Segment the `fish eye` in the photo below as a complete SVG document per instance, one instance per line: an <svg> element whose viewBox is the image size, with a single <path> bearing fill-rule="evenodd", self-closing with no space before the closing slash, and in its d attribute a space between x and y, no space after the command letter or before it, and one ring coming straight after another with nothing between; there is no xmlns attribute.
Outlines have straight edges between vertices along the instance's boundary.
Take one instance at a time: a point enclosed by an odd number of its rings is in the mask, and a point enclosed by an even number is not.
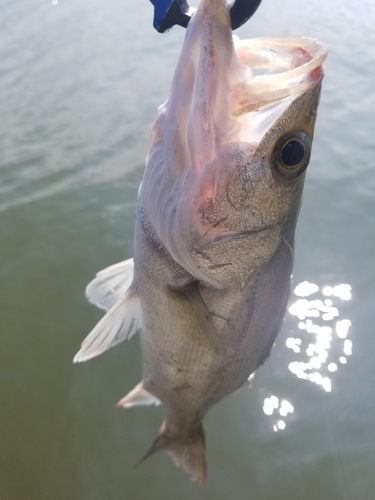
<svg viewBox="0 0 375 500"><path fill-rule="evenodd" d="M277 141L271 153L271 165L277 176L282 178L282 180L291 181L300 176L306 169L310 160L311 150L311 141L309 137L304 131L294 133L284 136Z"/></svg>
<svg viewBox="0 0 375 500"><path fill-rule="evenodd" d="M293 139L287 142L282 148L281 153L281 160L283 164L287 167L294 167L299 164L302 160L305 152L304 145L297 140Z"/></svg>

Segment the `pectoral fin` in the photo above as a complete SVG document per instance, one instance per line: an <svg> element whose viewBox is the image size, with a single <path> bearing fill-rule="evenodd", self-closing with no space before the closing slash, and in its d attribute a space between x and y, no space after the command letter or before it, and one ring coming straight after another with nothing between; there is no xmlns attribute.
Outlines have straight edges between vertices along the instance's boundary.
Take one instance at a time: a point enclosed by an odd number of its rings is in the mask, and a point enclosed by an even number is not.
<svg viewBox="0 0 375 500"><path fill-rule="evenodd" d="M207 334L208 339L216 351L220 352L221 347L216 328L213 322L211 314L206 305L199 291L198 285L196 281L181 291L176 291L177 296L179 296L180 300L185 300L188 304L202 326L203 331Z"/></svg>

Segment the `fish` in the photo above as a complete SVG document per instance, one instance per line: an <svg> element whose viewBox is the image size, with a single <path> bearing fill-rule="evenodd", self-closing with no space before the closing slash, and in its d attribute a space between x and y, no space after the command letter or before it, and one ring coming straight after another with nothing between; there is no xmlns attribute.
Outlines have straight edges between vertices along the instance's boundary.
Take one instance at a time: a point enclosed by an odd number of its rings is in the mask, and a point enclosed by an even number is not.
<svg viewBox="0 0 375 500"><path fill-rule="evenodd" d="M231 32L228 4L223 0L202 0L189 24L166 102L159 107L151 138L144 174L137 196L134 247L134 257L104 269L89 283L86 292L89 301L108 311L83 342L73 361L83 362L100 354L139 331L142 355L142 378L140 383L117 403L125 408L141 405L165 405L166 417L145 458L160 450L166 450L176 464L195 482L204 483L207 475L203 419L210 407L241 388L248 387L251 376L267 359L281 327L288 303L294 255L294 237L306 171L310 157L327 49L317 40L305 37L240 39Z"/></svg>

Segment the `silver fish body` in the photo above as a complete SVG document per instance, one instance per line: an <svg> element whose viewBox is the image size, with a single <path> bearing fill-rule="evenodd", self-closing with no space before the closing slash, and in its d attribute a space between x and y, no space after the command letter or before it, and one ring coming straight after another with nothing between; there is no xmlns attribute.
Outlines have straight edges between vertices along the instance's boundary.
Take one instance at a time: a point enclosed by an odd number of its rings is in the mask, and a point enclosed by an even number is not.
<svg viewBox="0 0 375 500"><path fill-rule="evenodd" d="M321 65L327 55L324 47L313 39L258 39L241 42L232 36L227 5L223 0L203 0L189 25L167 102L160 107L151 137L151 146L137 200L134 269L132 260L112 266L98 274L87 288L88 299L109 311L84 341L74 361L83 361L99 354L140 329L142 353L142 382L118 403L125 407L141 404L164 404L167 414L159 434L147 455L164 448L195 481L204 482L206 473L202 419L211 406L247 383L249 377L267 358L281 326L288 301L293 260L294 233L301 201L305 172L309 162L322 76ZM250 67L272 69L272 73L254 77Z"/></svg>

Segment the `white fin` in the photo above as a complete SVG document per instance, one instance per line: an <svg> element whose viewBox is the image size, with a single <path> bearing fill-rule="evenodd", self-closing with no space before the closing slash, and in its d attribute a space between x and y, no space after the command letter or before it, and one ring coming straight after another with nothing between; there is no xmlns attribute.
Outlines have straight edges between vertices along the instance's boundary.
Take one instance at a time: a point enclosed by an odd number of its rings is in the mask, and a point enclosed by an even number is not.
<svg viewBox="0 0 375 500"><path fill-rule="evenodd" d="M87 299L92 303L105 310L109 310L126 292L132 283L133 277L133 272L134 264L132 258L125 261L112 265L97 273L95 278L88 284L85 291Z"/></svg>
<svg viewBox="0 0 375 500"><path fill-rule="evenodd" d="M131 337L141 326L142 320L142 312L139 297L131 286L122 298L116 302L85 339L81 345L81 349L74 358L73 362L83 362L100 354L124 340Z"/></svg>
<svg viewBox="0 0 375 500"><path fill-rule="evenodd" d="M118 408L119 407L129 408L134 406L151 405L160 405L161 401L156 397L147 391L144 387L142 382L135 386L133 390L131 391L123 398L117 403Z"/></svg>

